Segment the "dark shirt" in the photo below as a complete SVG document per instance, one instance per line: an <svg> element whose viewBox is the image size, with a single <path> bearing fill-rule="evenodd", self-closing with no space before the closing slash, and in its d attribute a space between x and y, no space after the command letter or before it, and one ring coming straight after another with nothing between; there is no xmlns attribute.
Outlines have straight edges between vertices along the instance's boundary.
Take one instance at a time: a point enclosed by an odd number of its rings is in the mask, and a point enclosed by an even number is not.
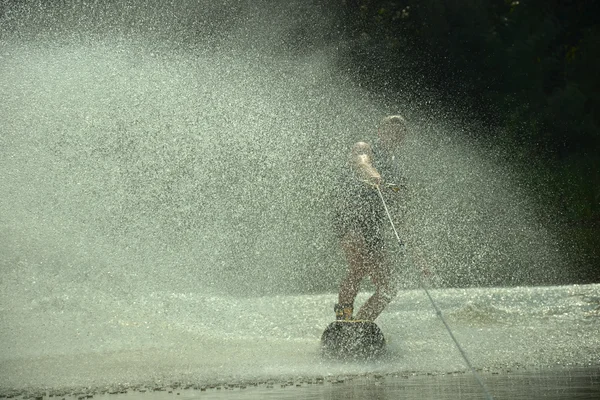
<svg viewBox="0 0 600 400"><path fill-rule="evenodd" d="M383 238L382 233L387 216L376 188L360 181L351 165L347 163L343 167L340 172L336 189L334 207L334 227L339 236L344 236L350 229L362 233L370 246L381 246ZM373 165L381 175L385 186L391 183L401 188L399 168L393 156L375 142L372 146L373 150ZM399 201L400 193L392 189L384 188L383 192L388 206Z"/></svg>

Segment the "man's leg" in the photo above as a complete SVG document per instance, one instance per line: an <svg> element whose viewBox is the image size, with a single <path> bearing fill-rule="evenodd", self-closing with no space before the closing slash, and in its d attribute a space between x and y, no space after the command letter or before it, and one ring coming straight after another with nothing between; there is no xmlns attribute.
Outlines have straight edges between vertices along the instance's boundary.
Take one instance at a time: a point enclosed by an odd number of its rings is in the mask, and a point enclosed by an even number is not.
<svg viewBox="0 0 600 400"><path fill-rule="evenodd" d="M383 256L379 261L371 266L370 277L373 283L376 287L376 291L361 308L357 314L357 319L363 320L374 321L397 294L397 290L393 281L393 275L389 266L383 262Z"/></svg>
<svg viewBox="0 0 600 400"><path fill-rule="evenodd" d="M365 241L361 234L350 231L342 239L341 243L348 265L348 271L340 285L338 301L339 302L336 306L336 315L337 319L351 319L352 315L354 301L360 288L360 284L362 280L369 272Z"/></svg>

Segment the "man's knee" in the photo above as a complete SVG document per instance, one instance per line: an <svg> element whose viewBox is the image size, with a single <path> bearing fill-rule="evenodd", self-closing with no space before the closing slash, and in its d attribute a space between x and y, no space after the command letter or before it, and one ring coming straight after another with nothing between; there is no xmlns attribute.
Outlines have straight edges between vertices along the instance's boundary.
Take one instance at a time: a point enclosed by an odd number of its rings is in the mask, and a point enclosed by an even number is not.
<svg viewBox="0 0 600 400"><path fill-rule="evenodd" d="M396 296L398 292L398 290L393 286L387 286L389 287L384 287L379 290L379 294L382 299L386 304L391 302Z"/></svg>

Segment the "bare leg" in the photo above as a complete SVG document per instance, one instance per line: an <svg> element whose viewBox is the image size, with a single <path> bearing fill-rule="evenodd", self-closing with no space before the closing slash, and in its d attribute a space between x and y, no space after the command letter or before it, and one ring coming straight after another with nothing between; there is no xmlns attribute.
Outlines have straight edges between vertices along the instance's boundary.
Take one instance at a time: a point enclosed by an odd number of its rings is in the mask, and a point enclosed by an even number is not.
<svg viewBox="0 0 600 400"><path fill-rule="evenodd" d="M393 283L392 274L390 268L382 262L374 266L373 267L370 277L376 287L376 291L361 308L357 314L357 319L373 321L376 319L396 295L396 290Z"/></svg>
<svg viewBox="0 0 600 400"><path fill-rule="evenodd" d="M365 264L365 242L362 236L353 232L348 232L342 240L342 247L348 263L348 272L340 284L340 291L338 300L340 304L353 304L360 287L360 282L369 272Z"/></svg>
<svg viewBox="0 0 600 400"><path fill-rule="evenodd" d="M360 288L360 283L365 276L370 275L373 282L377 288L376 293L366 302L357 315L358 319L374 320L382 311L389 302L393 296L389 296L390 291L391 275L389 269L386 269L383 262L383 252L367 248L365 241L361 234L350 232L342 239L342 246L344 250L349 267L347 275L341 283L339 295L339 304L343 304L352 305L357 295Z"/></svg>

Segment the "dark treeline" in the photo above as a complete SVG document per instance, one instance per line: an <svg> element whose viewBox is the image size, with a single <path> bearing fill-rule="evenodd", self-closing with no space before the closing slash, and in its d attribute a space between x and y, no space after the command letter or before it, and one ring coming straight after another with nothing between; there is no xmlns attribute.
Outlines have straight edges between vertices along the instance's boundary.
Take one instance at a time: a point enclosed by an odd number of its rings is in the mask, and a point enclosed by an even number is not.
<svg viewBox="0 0 600 400"><path fill-rule="evenodd" d="M457 104L467 109L483 123L494 128L481 131L482 139L505 145L510 150L511 161L529 169L530 184L540 199L545 213L555 215L568 238L579 247L576 263L582 269L581 282L600 282L600 116L600 2L584 0L563 1L553 0L456 0L347 0L341 2L340 23L350 44L347 63L367 86L379 92L431 90L446 104Z"/></svg>

